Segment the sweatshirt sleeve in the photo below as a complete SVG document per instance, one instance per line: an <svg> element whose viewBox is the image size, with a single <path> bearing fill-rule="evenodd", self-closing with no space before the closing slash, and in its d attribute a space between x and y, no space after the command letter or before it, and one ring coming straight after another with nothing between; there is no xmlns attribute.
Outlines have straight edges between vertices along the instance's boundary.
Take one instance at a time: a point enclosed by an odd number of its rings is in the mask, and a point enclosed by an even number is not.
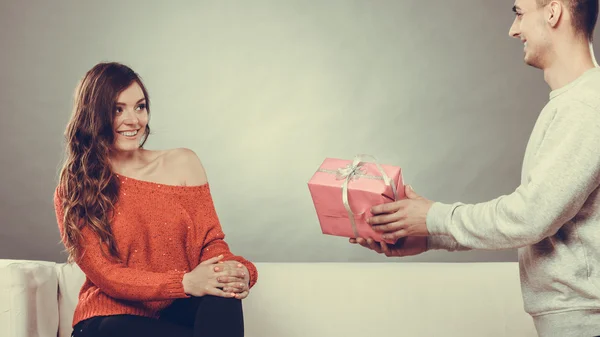
<svg viewBox="0 0 600 337"><path fill-rule="evenodd" d="M200 256L200 262L201 262L222 254L224 255L223 261L236 261L241 263L248 269L249 275L249 288L253 287L257 281L258 277L258 272L256 267L253 263L241 256L233 254L229 246L225 241L225 236L216 211L211 193L209 188L201 190L199 197L195 202L197 206L198 210L196 218L199 226L206 228L206 235L201 238L201 242L202 248Z"/></svg>
<svg viewBox="0 0 600 337"><path fill-rule="evenodd" d="M184 291L182 282L184 271L176 271L164 273L153 272L129 268L125 265L114 261L104 256L98 239L94 232L87 226L83 226L81 232L82 236L81 247L83 248L82 252L75 262L90 281L94 284L103 292L116 299L135 301L155 301L189 297ZM56 191L54 197L54 205L61 238L64 234L63 225L64 214L62 202Z"/></svg>
<svg viewBox="0 0 600 337"><path fill-rule="evenodd" d="M600 168L600 113L593 108L581 102L571 101L568 106L564 106L554 111L554 116L547 128L538 150L532 157L523 183L512 193L484 203L470 204L459 203L447 204L438 202L434 203L427 215L427 226L431 235L445 235L456 241L459 245L475 249L496 250L518 248L536 243L547 237L555 234L562 226L576 215L590 194L598 187Z"/></svg>
<svg viewBox="0 0 600 337"><path fill-rule="evenodd" d="M427 250L446 250L451 252L458 251L463 251L472 250L469 248L461 245L453 238L449 236L445 235L432 235L427 237Z"/></svg>

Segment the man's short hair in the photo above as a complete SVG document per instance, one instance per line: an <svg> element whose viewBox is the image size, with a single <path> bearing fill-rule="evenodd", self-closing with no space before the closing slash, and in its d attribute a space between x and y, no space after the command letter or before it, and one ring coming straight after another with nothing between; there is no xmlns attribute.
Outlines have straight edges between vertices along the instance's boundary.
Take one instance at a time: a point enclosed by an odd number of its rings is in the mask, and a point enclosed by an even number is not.
<svg viewBox="0 0 600 337"><path fill-rule="evenodd" d="M570 10L573 20L573 24L576 31L584 34L591 42L594 30L597 20L598 14L598 0L561 0ZM545 6L553 0L536 0L538 6Z"/></svg>

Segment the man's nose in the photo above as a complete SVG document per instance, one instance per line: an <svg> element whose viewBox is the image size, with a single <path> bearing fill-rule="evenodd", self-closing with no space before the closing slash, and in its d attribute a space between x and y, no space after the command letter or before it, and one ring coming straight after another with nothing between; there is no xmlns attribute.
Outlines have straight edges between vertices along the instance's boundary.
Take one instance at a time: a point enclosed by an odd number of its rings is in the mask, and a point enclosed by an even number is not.
<svg viewBox="0 0 600 337"><path fill-rule="evenodd" d="M520 32L519 27L515 19L509 30L509 36L513 37L514 38L520 38Z"/></svg>

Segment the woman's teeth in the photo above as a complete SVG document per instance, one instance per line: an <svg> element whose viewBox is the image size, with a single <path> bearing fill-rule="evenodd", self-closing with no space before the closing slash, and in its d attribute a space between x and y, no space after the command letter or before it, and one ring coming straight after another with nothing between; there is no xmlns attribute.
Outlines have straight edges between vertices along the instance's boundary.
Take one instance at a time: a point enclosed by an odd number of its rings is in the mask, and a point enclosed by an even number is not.
<svg viewBox="0 0 600 337"><path fill-rule="evenodd" d="M134 131L127 131L119 132L120 134L124 136L131 137L137 135L138 131L136 130Z"/></svg>

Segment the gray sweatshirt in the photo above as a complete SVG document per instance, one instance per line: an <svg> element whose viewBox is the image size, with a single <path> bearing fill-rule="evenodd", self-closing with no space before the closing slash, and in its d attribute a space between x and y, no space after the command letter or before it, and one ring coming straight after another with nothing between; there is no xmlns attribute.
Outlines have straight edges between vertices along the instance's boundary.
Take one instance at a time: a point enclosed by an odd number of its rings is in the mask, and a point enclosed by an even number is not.
<svg viewBox="0 0 600 337"><path fill-rule="evenodd" d="M539 336L600 336L600 96L600 68L593 68L567 85L551 92L549 101L538 117L527 146L523 162L521 182L514 192L484 203L472 204L456 203L452 204L434 203L427 215L427 224L430 235L428 245L430 249L444 249L450 251L474 249L493 250L518 248L522 292L525 309L533 318Z"/></svg>

